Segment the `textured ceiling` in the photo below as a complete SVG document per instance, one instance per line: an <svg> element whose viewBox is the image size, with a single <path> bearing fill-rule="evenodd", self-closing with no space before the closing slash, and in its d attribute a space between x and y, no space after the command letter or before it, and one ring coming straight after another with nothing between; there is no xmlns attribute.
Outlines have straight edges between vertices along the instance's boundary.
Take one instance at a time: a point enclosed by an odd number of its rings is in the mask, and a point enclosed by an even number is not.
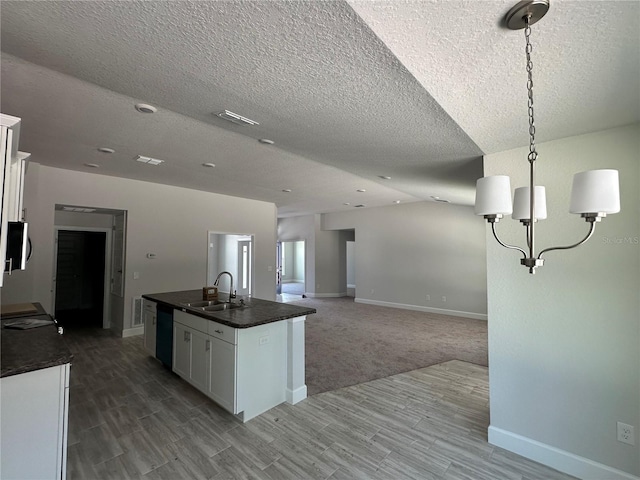
<svg viewBox="0 0 640 480"><path fill-rule="evenodd" d="M505 30L498 24L513 2L498 1L308 2L274 1L176 2L2 2L2 112L23 118L21 149L31 152L35 162L84 171L86 162L102 165L92 172L175 185L274 202L282 216L347 209L361 203L372 206L432 199L433 195L467 206L473 202L475 179L482 175L480 155L527 144L522 33ZM640 121L639 2L556 2L534 30L536 117L541 141ZM225 108L260 122L258 127L240 127L211 115ZM161 167L146 167L132 160L138 153L167 160ZM137 113L132 104L142 101L160 108L154 116ZM95 151L102 145L117 151L109 156ZM275 146L258 144L257 138L273 139ZM587 27L577 26L575 8ZM212 170L200 166L204 161L218 165Z"/></svg>
<svg viewBox="0 0 640 480"><path fill-rule="evenodd" d="M505 29L500 23L516 1L459 1L425 0L413 1L349 0L350 4L424 87L486 154L502 151L528 144L527 106L524 32ZM534 95L536 134L539 142L640 122L640 1L572 1L552 0L548 14L532 27Z"/></svg>

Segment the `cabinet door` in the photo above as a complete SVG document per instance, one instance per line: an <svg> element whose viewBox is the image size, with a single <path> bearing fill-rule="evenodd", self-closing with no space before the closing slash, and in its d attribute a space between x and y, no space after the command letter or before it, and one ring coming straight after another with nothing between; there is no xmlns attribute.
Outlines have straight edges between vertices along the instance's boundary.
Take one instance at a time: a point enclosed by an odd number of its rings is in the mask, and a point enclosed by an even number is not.
<svg viewBox="0 0 640 480"><path fill-rule="evenodd" d="M227 410L233 413L238 413L236 410L236 380L237 376L236 345L231 344L216 338L210 337L211 343L210 360L210 381L208 393L211 398Z"/></svg>
<svg viewBox="0 0 640 480"><path fill-rule="evenodd" d="M150 354L155 357L156 353L156 313L148 310L144 310L144 346L146 351Z"/></svg>
<svg viewBox="0 0 640 480"><path fill-rule="evenodd" d="M13 134L12 130L2 125L0 137L0 232L0 262L2 266L0 270L0 288L2 285L5 268L7 230L9 218L9 179L8 170L10 167L12 138Z"/></svg>
<svg viewBox="0 0 640 480"><path fill-rule="evenodd" d="M2 414L0 421L0 463L2 470L2 478L11 479L66 479L66 471L68 400L69 363L67 364L1 378L0 383L0 407Z"/></svg>
<svg viewBox="0 0 640 480"><path fill-rule="evenodd" d="M190 364L191 360L191 332L182 324L174 322L173 356L173 371L184 379L189 380L191 368Z"/></svg>
<svg viewBox="0 0 640 480"><path fill-rule="evenodd" d="M209 336L201 332L194 330L190 330L191 346L191 362L190 381L195 387L204 392L207 392L209 384L210 351L211 341Z"/></svg>

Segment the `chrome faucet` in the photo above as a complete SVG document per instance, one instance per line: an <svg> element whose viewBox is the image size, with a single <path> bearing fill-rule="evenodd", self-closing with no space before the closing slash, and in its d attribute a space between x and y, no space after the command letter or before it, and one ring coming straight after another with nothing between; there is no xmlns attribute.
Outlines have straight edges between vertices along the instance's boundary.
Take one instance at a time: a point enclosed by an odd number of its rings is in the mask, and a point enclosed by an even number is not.
<svg viewBox="0 0 640 480"><path fill-rule="evenodd" d="M225 274L229 275L230 279L229 304L233 298L236 298L236 294L233 289L233 277L231 273L227 271L222 271L224 272L219 273L213 285L218 287L220 277Z"/></svg>

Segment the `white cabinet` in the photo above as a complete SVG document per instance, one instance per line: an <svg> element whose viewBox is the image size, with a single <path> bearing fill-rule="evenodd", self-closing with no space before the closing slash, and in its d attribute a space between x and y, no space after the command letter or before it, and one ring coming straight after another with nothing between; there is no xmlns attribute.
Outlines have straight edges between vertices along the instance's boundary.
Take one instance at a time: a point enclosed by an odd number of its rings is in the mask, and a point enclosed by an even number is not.
<svg viewBox="0 0 640 480"><path fill-rule="evenodd" d="M205 394L209 389L209 385L211 349L211 337L207 334L208 321L202 318L187 314L175 309L174 316L173 371Z"/></svg>
<svg viewBox="0 0 640 480"><path fill-rule="evenodd" d="M207 334L194 330L190 331L190 357L191 363L190 367L189 380L192 385L204 392L208 391L209 385L210 362L211 354L211 339Z"/></svg>
<svg viewBox="0 0 640 480"><path fill-rule="evenodd" d="M238 413L236 399L236 364L236 345L227 342L211 336L210 377L210 381L207 394L211 398L224 408L233 413Z"/></svg>
<svg viewBox="0 0 640 480"><path fill-rule="evenodd" d="M2 413L0 420L0 460L3 479L51 479L64 480L66 476L67 435L68 427L69 371L70 363L6 377L0 378L0 409Z"/></svg>
<svg viewBox="0 0 640 480"><path fill-rule="evenodd" d="M185 325L178 322L174 317L173 350L173 356L172 367L173 371L184 379L188 381L190 377L191 355L191 330Z"/></svg>
<svg viewBox="0 0 640 480"><path fill-rule="evenodd" d="M246 421L285 401L287 388L287 325L286 320L248 328L238 329L178 310L174 310L174 338L173 371L231 413L236 414L242 421Z"/></svg>
<svg viewBox="0 0 640 480"><path fill-rule="evenodd" d="M156 303L145 299L143 299L143 309L144 331L144 349L150 354L155 357L156 355L157 315Z"/></svg>
<svg viewBox="0 0 640 480"><path fill-rule="evenodd" d="M0 114L0 200L1 204L0 215L0 261L2 265L2 272L7 270L5 262L6 255L8 222L22 221L24 180L27 161L30 154L17 151L20 127L20 118ZM0 275L0 285L2 287L3 275Z"/></svg>

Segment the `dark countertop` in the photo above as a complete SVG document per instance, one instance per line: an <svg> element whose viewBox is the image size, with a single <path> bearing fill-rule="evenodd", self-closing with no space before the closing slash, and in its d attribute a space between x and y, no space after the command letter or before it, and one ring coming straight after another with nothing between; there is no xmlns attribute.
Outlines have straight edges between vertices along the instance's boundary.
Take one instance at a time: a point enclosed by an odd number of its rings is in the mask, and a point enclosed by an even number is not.
<svg viewBox="0 0 640 480"><path fill-rule="evenodd" d="M3 316L0 322L2 326L0 330L1 342L0 365L0 378L69 363L73 360L73 356L69 350L63 335L58 335L56 325L47 326L25 330L7 329L3 327L6 322L20 318L52 319L45 313L27 315ZM39 304L33 304L39 307L39 311L45 312Z"/></svg>
<svg viewBox="0 0 640 480"><path fill-rule="evenodd" d="M142 295L143 298L198 316L235 328L247 328L305 315L316 313L316 309L308 308L243 296L234 299L234 303L238 302L243 299L246 307L216 312L206 312L185 308L182 304L202 300L202 290L194 290L160 293ZM227 299L227 294L222 294L221 300Z"/></svg>

